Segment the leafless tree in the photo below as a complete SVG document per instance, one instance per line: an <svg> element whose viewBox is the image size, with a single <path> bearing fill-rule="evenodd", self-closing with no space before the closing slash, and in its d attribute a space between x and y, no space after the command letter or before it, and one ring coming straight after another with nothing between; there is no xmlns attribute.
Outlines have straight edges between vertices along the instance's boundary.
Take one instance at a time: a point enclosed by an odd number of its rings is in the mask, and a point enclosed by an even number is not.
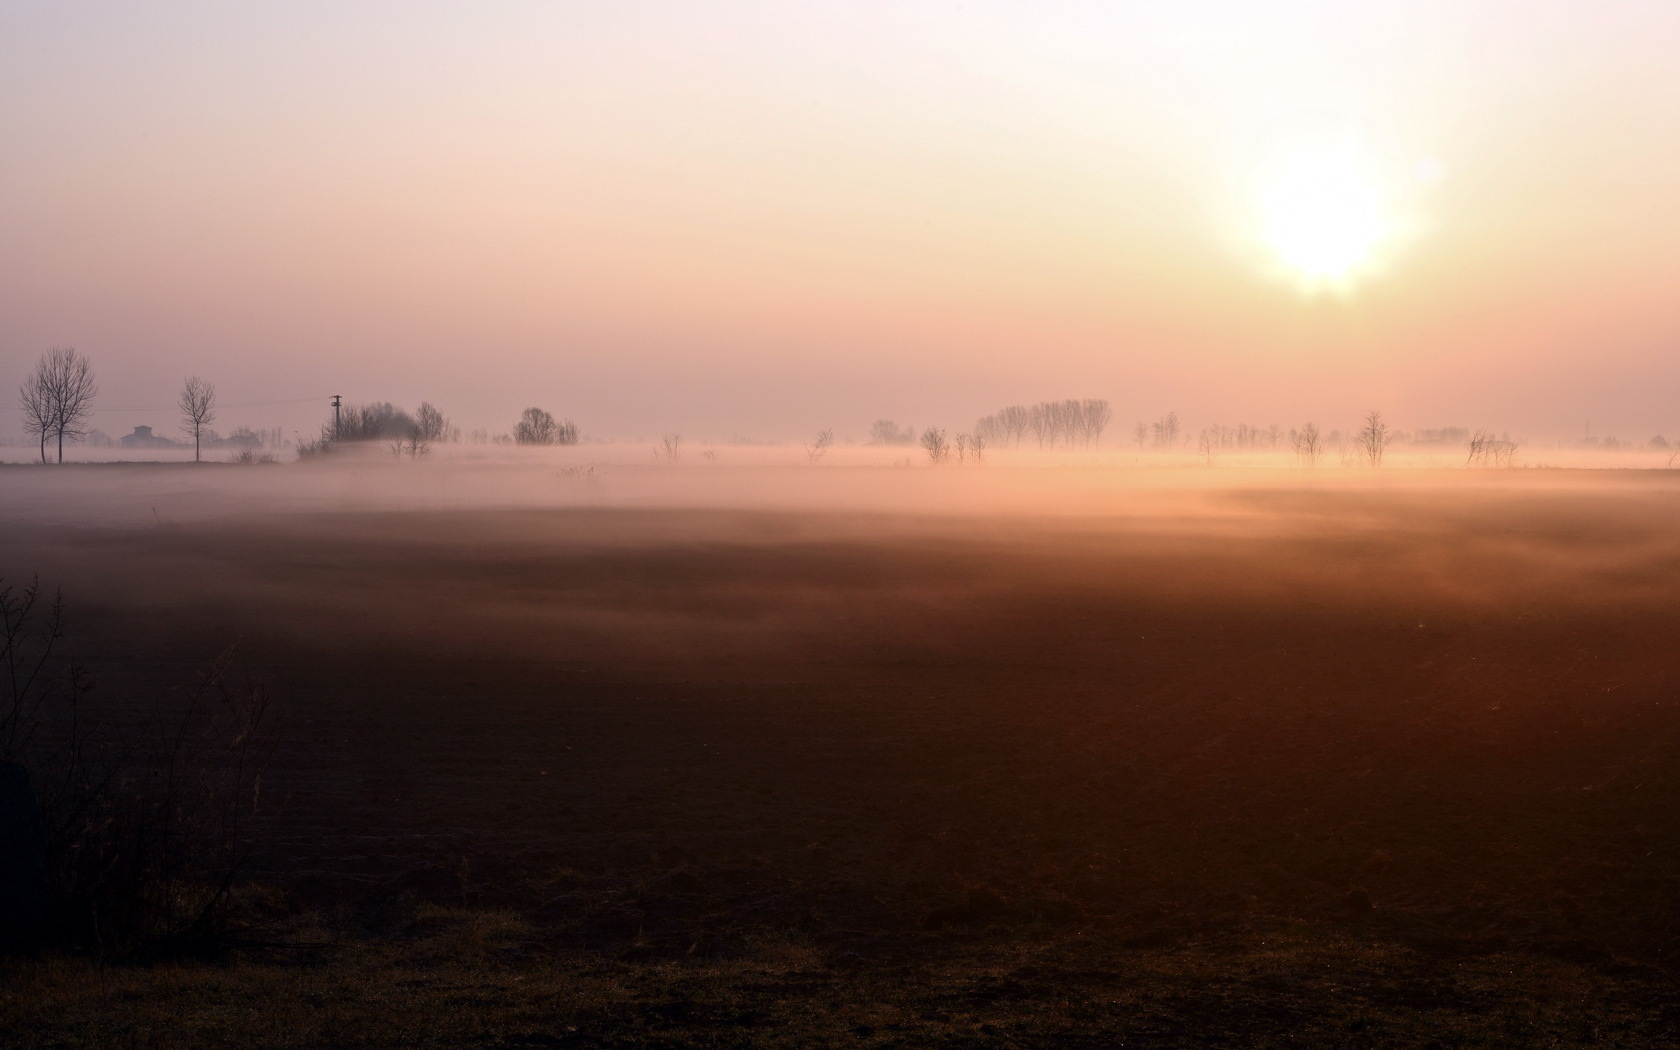
<svg viewBox="0 0 1680 1050"><path fill-rule="evenodd" d="M1152 444L1157 448L1171 449L1176 447L1181 430L1180 425L1176 412L1170 412L1150 425Z"/></svg>
<svg viewBox="0 0 1680 1050"><path fill-rule="evenodd" d="M434 406L428 402L423 402L415 414L416 433L419 439L427 443L440 442L460 442L460 428L454 425Z"/></svg>
<svg viewBox="0 0 1680 1050"><path fill-rule="evenodd" d="M833 444L834 436L832 429L824 429L818 433L812 441L805 445L809 463L814 464L820 462L826 452Z"/></svg>
<svg viewBox="0 0 1680 1050"><path fill-rule="evenodd" d="M38 437L40 459L43 464L47 462L46 444L53 431L54 414L52 400L47 386L43 369L37 367L19 388L19 402L24 414L25 432Z"/></svg>
<svg viewBox="0 0 1680 1050"><path fill-rule="evenodd" d="M938 464L944 462L949 458L951 450L945 429L932 427L925 429L919 441L932 463Z"/></svg>
<svg viewBox="0 0 1680 1050"><path fill-rule="evenodd" d="M669 462L674 463L680 462L682 436L680 432L669 432L662 435L661 442L655 451L656 457L662 457Z"/></svg>
<svg viewBox="0 0 1680 1050"><path fill-rule="evenodd" d="M394 438L387 447L393 456L400 459L405 455L413 461L431 454L431 442L422 435L418 425L408 435Z"/></svg>
<svg viewBox="0 0 1680 1050"><path fill-rule="evenodd" d="M98 389L89 361L72 347L53 347L44 353L20 390L20 403L26 414L26 429L41 436L44 463L45 440L50 436L57 439L59 464L63 462L63 446L66 438L77 439L86 434L85 424Z"/></svg>
<svg viewBox="0 0 1680 1050"><path fill-rule="evenodd" d="M1093 447L1099 443L1102 434L1112 419L1112 411L1108 401L1101 399L1086 399L1082 402L1084 439L1087 447Z"/></svg>
<svg viewBox="0 0 1680 1050"><path fill-rule="evenodd" d="M1032 434L1039 448L1043 449L1048 441L1052 441L1055 432L1053 423L1044 403L1039 403L1030 408L1027 423L1027 428Z"/></svg>
<svg viewBox="0 0 1680 1050"><path fill-rule="evenodd" d="M1391 438L1390 430L1376 409L1365 414L1363 426L1354 440L1360 457L1371 467L1380 467Z"/></svg>
<svg viewBox="0 0 1680 1050"><path fill-rule="evenodd" d="M1198 436L1197 449L1198 453L1202 455L1206 464L1211 467L1214 463L1220 448L1220 440L1218 431L1214 428L1203 428Z"/></svg>
<svg viewBox="0 0 1680 1050"><path fill-rule="evenodd" d="M215 417L215 386L195 376L187 378L178 400L181 417L182 430L194 437L195 449L195 462L201 461L201 438L203 430Z"/></svg>
<svg viewBox="0 0 1680 1050"><path fill-rule="evenodd" d="M967 437L967 455L975 465L981 465L984 461L984 453L988 443L986 438L976 433L967 435L959 435L958 441L960 454L963 437Z"/></svg>
<svg viewBox="0 0 1680 1050"><path fill-rule="evenodd" d="M1028 431L1030 422L1030 411L1023 405L1014 405L1002 409L998 414L1004 432L1013 447L1018 447Z"/></svg>
<svg viewBox="0 0 1680 1050"><path fill-rule="evenodd" d="M1310 467L1315 467L1324 450L1324 443L1319 431L1315 424L1308 422L1299 429L1291 431L1291 442L1294 453L1301 464Z"/></svg>

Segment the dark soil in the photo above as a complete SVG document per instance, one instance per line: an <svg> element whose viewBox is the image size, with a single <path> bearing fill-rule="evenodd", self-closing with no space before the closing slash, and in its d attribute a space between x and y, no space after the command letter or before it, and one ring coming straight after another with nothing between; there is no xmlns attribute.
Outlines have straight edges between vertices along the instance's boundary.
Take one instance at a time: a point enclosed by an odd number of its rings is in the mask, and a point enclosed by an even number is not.
<svg viewBox="0 0 1680 1050"><path fill-rule="evenodd" d="M518 915L520 957L627 967L746 965L774 941L816 953L824 990L753 993L721 976L699 1000L624 1010L687 1033L727 990L732 1016L780 1017L788 1000L881 999L894 978L989 1012L980 1046L1031 1014L1018 1043L1128 1032L1136 1046L1285 1038L1326 1002L1356 1000L1380 1023L1488 1008L1454 990L1468 960L1515 959L1499 1002L1533 1002L1532 968L1562 965L1592 1010L1611 1010L1625 1046L1662 1042L1680 1004L1668 977L1680 927L1680 486L1650 481L1592 488L1217 492L1191 517L915 517L708 511L580 510L301 514L146 529L5 527L6 568L62 584L102 698L114 708L157 695L229 644L273 693L280 726L246 876L271 890L269 907L391 946L427 935L426 907ZM1149 1007L1161 1032L1120 1023L1143 1007L1090 1014L1091 988L1141 959L1178 975L1179 999ZM1307 961L1323 951L1353 959L1340 993ZM1339 1027L1313 1045L1384 1045ZM860 1020L856 1042L887 1038Z"/></svg>

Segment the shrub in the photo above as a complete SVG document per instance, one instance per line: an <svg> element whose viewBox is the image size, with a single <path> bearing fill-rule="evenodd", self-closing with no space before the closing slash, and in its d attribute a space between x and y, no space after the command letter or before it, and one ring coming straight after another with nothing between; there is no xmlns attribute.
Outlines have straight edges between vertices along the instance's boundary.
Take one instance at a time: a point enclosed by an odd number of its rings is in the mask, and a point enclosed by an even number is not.
<svg viewBox="0 0 1680 1050"><path fill-rule="evenodd" d="M92 710L88 678L74 663L59 667L54 655L66 633L61 601L46 602L37 581L22 588L0 585L0 724L0 758L23 770L37 809L35 844L41 856L48 908L38 935L61 947L129 957L215 950L231 936L230 895L242 862L248 821L256 809L260 773L269 748L265 739L266 694L259 686L229 687L230 649L213 662L192 687L139 722L123 724L111 713Z"/></svg>

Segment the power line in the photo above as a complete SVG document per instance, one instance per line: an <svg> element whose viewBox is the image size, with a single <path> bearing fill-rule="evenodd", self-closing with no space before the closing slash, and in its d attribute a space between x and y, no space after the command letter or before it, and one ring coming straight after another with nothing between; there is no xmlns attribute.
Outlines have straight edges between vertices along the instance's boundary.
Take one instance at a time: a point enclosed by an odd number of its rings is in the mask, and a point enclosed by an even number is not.
<svg viewBox="0 0 1680 1050"><path fill-rule="evenodd" d="M306 403L329 400L331 394L314 397L270 401L218 404L217 409L230 408L265 407ZM176 411L179 405L159 406L96 406L95 411L127 412L134 411ZM0 410L21 411L21 406L0 404Z"/></svg>

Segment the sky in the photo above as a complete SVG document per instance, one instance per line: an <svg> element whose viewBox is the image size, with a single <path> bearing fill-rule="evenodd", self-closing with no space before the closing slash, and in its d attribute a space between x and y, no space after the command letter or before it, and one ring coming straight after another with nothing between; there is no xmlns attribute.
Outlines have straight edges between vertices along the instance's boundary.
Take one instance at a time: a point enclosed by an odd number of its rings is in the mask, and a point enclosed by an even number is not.
<svg viewBox="0 0 1680 1050"><path fill-rule="evenodd" d="M325 398L435 404L465 427L506 430L528 404L577 421L586 435L631 440L674 430L712 441L801 439L826 426L861 439L875 418L962 428L999 405L1065 397L1108 397L1123 428L1173 409L1189 422L1349 425L1375 407L1401 427L1480 426L1538 436L1680 433L1680 78L1672 74L1680 5L1656 2L1080 2L524 2L0 3L0 404L47 346L75 345L100 374L95 427L174 426L171 404L189 373L216 382L224 408L217 424L309 430L326 416ZM0 434L21 441L17 411L4 409Z"/></svg>

